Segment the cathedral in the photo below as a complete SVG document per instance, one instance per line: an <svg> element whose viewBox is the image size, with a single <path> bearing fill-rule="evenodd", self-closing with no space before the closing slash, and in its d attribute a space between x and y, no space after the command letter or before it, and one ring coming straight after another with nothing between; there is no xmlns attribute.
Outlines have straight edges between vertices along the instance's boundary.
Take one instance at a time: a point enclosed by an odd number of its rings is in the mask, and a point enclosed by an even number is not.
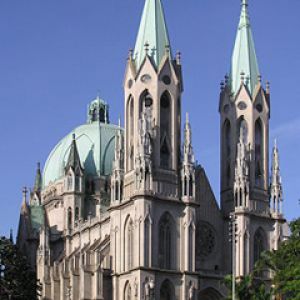
<svg viewBox="0 0 300 300"><path fill-rule="evenodd" d="M146 0L134 50L129 51L124 78L124 126L110 123L109 104L98 96L88 106L86 123L79 126L61 140L51 152L43 168L38 165L34 184L29 193L24 189L20 217L17 244L37 273L42 289L40 299L55 300L139 300L213 300L224 299L228 291L223 283L224 276L232 273L239 279L251 272L262 251L277 249L280 242L284 239L286 222L282 212L283 196L279 162L279 154L276 142L269 163L270 83L263 84L257 60L248 11L248 0L242 0L240 18L229 72L221 83L219 104L221 149L220 182L221 189L220 204L213 192L203 167L195 161L192 143L192 132L188 114L182 119L183 74L180 53L173 54L161 0ZM272 275L267 270L260 275L268 282Z"/></svg>

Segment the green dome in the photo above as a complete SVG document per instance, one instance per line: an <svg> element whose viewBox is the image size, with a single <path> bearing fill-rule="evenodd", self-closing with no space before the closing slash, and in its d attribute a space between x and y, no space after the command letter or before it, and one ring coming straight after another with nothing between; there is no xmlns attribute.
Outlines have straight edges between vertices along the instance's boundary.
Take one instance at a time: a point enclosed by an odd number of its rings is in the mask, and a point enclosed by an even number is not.
<svg viewBox="0 0 300 300"><path fill-rule="evenodd" d="M61 140L51 152L45 164L43 175L43 186L46 187L52 182L54 182L64 176L65 167L68 159L73 138L73 134L75 134L76 142L81 164L84 168L86 176L93 176L110 175L112 170L112 164L114 157L115 137L120 127L116 125L107 124L108 116L106 119L106 123L102 122L99 118L93 119L90 112L90 108L95 106L95 99L88 108L88 123L78 127Z"/></svg>

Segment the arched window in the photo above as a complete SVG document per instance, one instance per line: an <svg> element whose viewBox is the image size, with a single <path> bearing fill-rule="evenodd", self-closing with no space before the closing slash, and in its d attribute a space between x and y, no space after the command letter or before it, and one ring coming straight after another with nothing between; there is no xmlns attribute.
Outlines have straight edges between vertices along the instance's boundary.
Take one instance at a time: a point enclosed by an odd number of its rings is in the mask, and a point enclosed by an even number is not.
<svg viewBox="0 0 300 300"><path fill-rule="evenodd" d="M193 195L193 180L192 176L190 176L189 181L189 196L192 197Z"/></svg>
<svg viewBox="0 0 300 300"><path fill-rule="evenodd" d="M232 143L231 134L231 128L230 121L228 120L226 120L224 124L224 141L225 161L224 159L225 165L226 182L226 186L228 186L230 184L231 174L231 147Z"/></svg>
<svg viewBox="0 0 300 300"><path fill-rule="evenodd" d="M80 177L76 175L75 178L75 189L76 191L80 191L81 190L80 187Z"/></svg>
<svg viewBox="0 0 300 300"><path fill-rule="evenodd" d="M166 168L170 168L170 152L169 146L167 141L170 141L171 135L171 100L169 95L167 91L161 96L160 103L160 142L161 140L160 152L161 160L160 158L161 163L161 167Z"/></svg>
<svg viewBox="0 0 300 300"><path fill-rule="evenodd" d="M68 190L72 190L73 183L72 176L71 174L68 174L67 179L67 188Z"/></svg>
<svg viewBox="0 0 300 300"><path fill-rule="evenodd" d="M133 266L133 262L134 256L133 258L134 252L134 229L133 222L131 218L128 218L128 219L125 226L124 239L125 239L124 244L124 250L125 266L125 270L130 270Z"/></svg>
<svg viewBox="0 0 300 300"><path fill-rule="evenodd" d="M120 200L119 195L119 183L117 180L115 183L115 200Z"/></svg>
<svg viewBox="0 0 300 300"><path fill-rule="evenodd" d="M124 300L130 300L132 299L132 295L131 297L132 293L131 286L128 281L125 286L124 293Z"/></svg>
<svg viewBox="0 0 300 300"><path fill-rule="evenodd" d="M123 188L124 184L123 180L121 180L120 187L120 200L124 199L123 198Z"/></svg>
<svg viewBox="0 0 300 300"><path fill-rule="evenodd" d="M92 120L93 122L97 120L97 110L95 107L92 112Z"/></svg>
<svg viewBox="0 0 300 300"><path fill-rule="evenodd" d="M150 267L150 252L151 254L150 246L151 248L150 239L150 222L149 217L147 217L144 224L145 236L145 254L145 267Z"/></svg>
<svg viewBox="0 0 300 300"><path fill-rule="evenodd" d="M184 188L183 186L184 190L184 196L187 196L187 190L188 182L186 174L184 177Z"/></svg>
<svg viewBox="0 0 300 300"><path fill-rule="evenodd" d="M70 206L68 209L68 219L67 217L68 223L68 229L72 228L72 211Z"/></svg>
<svg viewBox="0 0 300 300"><path fill-rule="evenodd" d="M260 259L262 252L266 250L265 247L265 236L263 231L260 227L256 232L254 236L254 264Z"/></svg>
<svg viewBox="0 0 300 300"><path fill-rule="evenodd" d="M242 131L243 136L243 140L244 144L248 145L248 125L245 119L244 120L244 116L241 116L238 121L237 126L237 134L236 132L237 137L237 141L239 141L241 133Z"/></svg>
<svg viewBox="0 0 300 300"><path fill-rule="evenodd" d="M169 281L171 280L165 280L162 284L160 290L160 300L175 300L175 293L173 284Z"/></svg>
<svg viewBox="0 0 300 300"><path fill-rule="evenodd" d="M151 109L153 104L153 100L151 96L147 90L143 92L140 98L139 116L140 120L141 119L142 113L146 111L146 109Z"/></svg>
<svg viewBox="0 0 300 300"><path fill-rule="evenodd" d="M99 116L100 122L104 123L105 121L105 109L102 107L101 107L99 112Z"/></svg>
<svg viewBox="0 0 300 300"><path fill-rule="evenodd" d="M263 141L262 124L260 120L257 120L255 124L255 182L256 186L261 186L263 177L262 178L263 173L262 155L263 148L262 145Z"/></svg>
<svg viewBox="0 0 300 300"><path fill-rule="evenodd" d="M175 256L172 256L172 249L173 251L175 250L171 248L175 246L175 245L173 241L172 230L172 224L174 227L172 220L172 219L169 213L166 213L161 219L159 223L159 264L160 268L165 269L171 269L172 267L172 258L175 258Z"/></svg>
<svg viewBox="0 0 300 300"><path fill-rule="evenodd" d="M75 210L75 221L78 221L79 219L79 207L76 207Z"/></svg>
<svg viewBox="0 0 300 300"><path fill-rule="evenodd" d="M188 251L189 251L188 261L188 265L189 271L193 272L193 264L194 250L193 252L194 246L194 229L192 225L190 225L188 230L189 238L189 247Z"/></svg>

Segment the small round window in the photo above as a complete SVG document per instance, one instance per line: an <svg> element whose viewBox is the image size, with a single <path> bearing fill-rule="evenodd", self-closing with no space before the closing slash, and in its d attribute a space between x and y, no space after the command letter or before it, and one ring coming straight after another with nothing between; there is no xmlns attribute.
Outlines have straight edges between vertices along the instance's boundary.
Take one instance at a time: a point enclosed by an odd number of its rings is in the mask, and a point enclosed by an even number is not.
<svg viewBox="0 0 300 300"><path fill-rule="evenodd" d="M163 84L170 85L171 81L170 77L168 75L164 75L166 76L163 76L162 81L165 83Z"/></svg>

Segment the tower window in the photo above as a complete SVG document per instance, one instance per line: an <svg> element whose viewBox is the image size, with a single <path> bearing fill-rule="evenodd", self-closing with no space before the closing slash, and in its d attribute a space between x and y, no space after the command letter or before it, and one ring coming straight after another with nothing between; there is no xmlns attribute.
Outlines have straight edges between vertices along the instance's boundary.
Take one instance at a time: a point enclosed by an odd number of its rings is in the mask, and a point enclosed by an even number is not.
<svg viewBox="0 0 300 300"><path fill-rule="evenodd" d="M260 120L257 120L255 124L255 182L256 186L261 186L263 183L263 175L262 164L263 166L262 157L262 146L263 138L262 129L262 125Z"/></svg>
<svg viewBox="0 0 300 300"><path fill-rule="evenodd" d="M68 229L71 229L72 227L72 211L70 207L68 209L68 217L67 218L68 222L67 226L68 224Z"/></svg>
<svg viewBox="0 0 300 300"><path fill-rule="evenodd" d="M106 121L105 118L105 112L104 108L100 108L99 116L100 122L104 123Z"/></svg>

